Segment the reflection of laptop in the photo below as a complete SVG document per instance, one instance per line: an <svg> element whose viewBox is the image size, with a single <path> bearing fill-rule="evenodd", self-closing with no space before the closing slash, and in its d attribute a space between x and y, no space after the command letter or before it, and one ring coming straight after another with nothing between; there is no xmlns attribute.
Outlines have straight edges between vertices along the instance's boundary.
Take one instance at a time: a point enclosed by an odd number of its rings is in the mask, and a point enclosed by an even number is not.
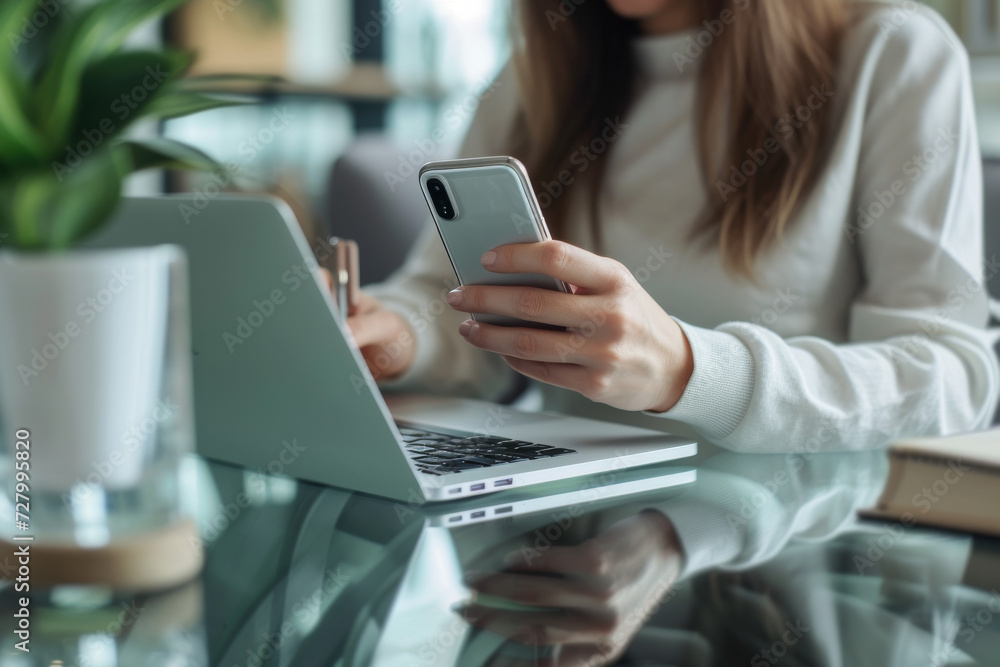
<svg viewBox="0 0 1000 667"><path fill-rule="evenodd" d="M262 632L278 632L283 621L322 591L325 595L310 629L290 634L274 650L273 663L282 665L355 664L349 656L368 655L363 664L407 666L418 664L453 665L484 664L463 658L497 649L494 643L484 647L481 635L471 647L464 641L469 627L456 621L455 606L469 603L470 594L462 575L471 571L489 572L504 565L506 555L523 543L541 550L533 531L540 528L551 543L569 544L574 536L590 533L590 514L611 505L624 508L623 516L673 499L695 476L695 471L667 463L604 473L596 477L581 477L415 508L369 496L300 484L290 505L281 508L269 505L252 506L211 544L206 560L205 597L216 625L225 625L225 632L210 632L210 664L244 664L248 648L257 649ZM243 470L227 466L200 466L219 488L247 489ZM280 549L255 550L244 556L248 544L256 544L261 530L280 533ZM483 510L488 518L468 517ZM493 525L465 525L487 521ZM478 603L488 598L478 593Z"/></svg>
<svg viewBox="0 0 1000 667"><path fill-rule="evenodd" d="M656 465L624 469L498 492L487 497L473 497L446 503L437 503L422 510L428 525L450 527L566 509L560 516L576 517L585 512L592 512L611 504L637 501L641 498L651 502L664 500L674 490L697 480L696 468L675 466L671 464Z"/></svg>
<svg viewBox="0 0 1000 667"><path fill-rule="evenodd" d="M694 441L643 429L552 414L519 412L502 405L459 399L392 395L384 402L359 352L345 329L327 289L316 276L314 254L326 248L320 238L309 244L288 207L277 199L258 197L184 195L170 197L125 200L114 221L87 243L94 247L123 247L173 243L187 250L190 274L195 395L198 453L211 458L404 501L415 505L692 456L697 451Z"/></svg>

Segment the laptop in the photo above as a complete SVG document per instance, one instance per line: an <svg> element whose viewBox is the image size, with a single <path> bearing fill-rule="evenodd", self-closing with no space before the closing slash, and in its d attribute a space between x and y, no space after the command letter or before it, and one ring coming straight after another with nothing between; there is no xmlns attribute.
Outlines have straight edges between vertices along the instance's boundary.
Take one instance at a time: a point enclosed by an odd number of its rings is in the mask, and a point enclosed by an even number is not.
<svg viewBox="0 0 1000 667"><path fill-rule="evenodd" d="M521 412L508 406L462 398L381 394L319 274L316 254L325 251L325 237L307 240L289 207L279 199L263 196L185 194L164 197L124 199L113 221L88 240L85 247L106 248L176 244L186 251L189 267L197 452L208 458L401 501L414 506L694 456L698 448L695 441L650 430L556 414Z"/></svg>

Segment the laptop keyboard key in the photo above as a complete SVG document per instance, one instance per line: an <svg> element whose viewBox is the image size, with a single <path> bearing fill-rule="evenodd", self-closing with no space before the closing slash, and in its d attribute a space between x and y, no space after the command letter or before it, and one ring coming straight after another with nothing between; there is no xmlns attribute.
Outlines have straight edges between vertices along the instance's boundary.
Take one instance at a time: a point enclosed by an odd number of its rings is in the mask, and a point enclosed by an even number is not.
<svg viewBox="0 0 1000 667"><path fill-rule="evenodd" d="M486 455L487 457L501 463L517 462L529 460L528 458L511 454L499 453Z"/></svg>
<svg viewBox="0 0 1000 667"><path fill-rule="evenodd" d="M462 447L465 448L489 446L489 443L458 437L453 437L446 442L450 446Z"/></svg>
<svg viewBox="0 0 1000 667"><path fill-rule="evenodd" d="M462 461L458 462L452 462L445 466L441 466L438 470L451 471L458 471L488 467L479 464Z"/></svg>
<svg viewBox="0 0 1000 667"><path fill-rule="evenodd" d="M461 462L468 463L473 463L478 464L484 466L488 466L495 465L497 462L489 458L477 456L466 456L461 458Z"/></svg>
<svg viewBox="0 0 1000 667"><path fill-rule="evenodd" d="M534 452L551 449L549 446L536 444L524 443L526 444L519 445L513 448L517 451L528 452Z"/></svg>
<svg viewBox="0 0 1000 667"><path fill-rule="evenodd" d="M425 465L439 465L447 463L453 460L460 461L460 457L452 457L450 456L446 458L442 457L426 456L422 456L418 457L414 457L414 460Z"/></svg>
<svg viewBox="0 0 1000 667"><path fill-rule="evenodd" d="M500 436L471 434L467 436L438 433L404 426L399 429L407 450L422 473L438 476L476 468L487 467L575 453L572 449L557 448L522 440L514 440Z"/></svg>

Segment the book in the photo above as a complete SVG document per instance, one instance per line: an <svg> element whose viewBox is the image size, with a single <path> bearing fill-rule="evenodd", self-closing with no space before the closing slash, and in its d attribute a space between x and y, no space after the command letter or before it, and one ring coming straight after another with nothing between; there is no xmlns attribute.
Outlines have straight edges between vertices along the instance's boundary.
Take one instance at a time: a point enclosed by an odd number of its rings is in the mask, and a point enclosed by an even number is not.
<svg viewBox="0 0 1000 667"><path fill-rule="evenodd" d="M945 437L904 439L889 446L889 472L885 486L875 508L863 511L862 516L893 519L908 525L917 524L1000 537L1000 429Z"/></svg>

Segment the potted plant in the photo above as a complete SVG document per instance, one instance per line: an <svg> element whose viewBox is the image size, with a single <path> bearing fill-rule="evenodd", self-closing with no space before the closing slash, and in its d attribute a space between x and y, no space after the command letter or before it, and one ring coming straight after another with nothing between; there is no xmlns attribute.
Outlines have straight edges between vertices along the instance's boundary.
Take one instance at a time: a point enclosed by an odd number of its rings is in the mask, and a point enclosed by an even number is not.
<svg viewBox="0 0 1000 667"><path fill-rule="evenodd" d="M122 46L137 27L176 8L185 0L103 0L85 5L29 0L4 0L0 7L0 33L6 42L0 50L0 426L0 442L7 446L0 473L14 515L0 534L32 533L36 539L94 549L174 519L177 502L176 470L182 449L190 446L190 368L183 253L174 246L101 251L75 249L76 244L111 218L120 200L124 179L137 171L154 168L211 168L215 164L199 151L164 138L138 140L128 134L138 121L168 119L233 103L197 92L199 81L184 78L192 55L167 49L135 50ZM29 497L30 507L14 505Z"/></svg>

